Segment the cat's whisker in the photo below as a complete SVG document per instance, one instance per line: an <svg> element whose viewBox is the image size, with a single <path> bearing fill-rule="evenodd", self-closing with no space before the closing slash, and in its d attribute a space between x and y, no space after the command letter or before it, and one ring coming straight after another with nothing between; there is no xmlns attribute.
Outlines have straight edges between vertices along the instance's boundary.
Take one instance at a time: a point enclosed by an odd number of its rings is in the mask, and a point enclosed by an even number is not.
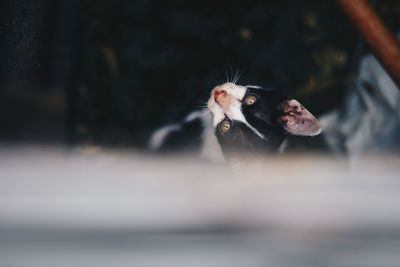
<svg viewBox="0 0 400 267"><path fill-rule="evenodd" d="M199 117L203 117L209 113L210 113L210 110L206 109L208 110L204 110L199 116Z"/></svg>
<svg viewBox="0 0 400 267"><path fill-rule="evenodd" d="M200 104L195 107L201 108L208 105L206 104L209 102L204 102L206 101L202 102L200 102L198 103Z"/></svg>
<svg viewBox="0 0 400 267"><path fill-rule="evenodd" d="M229 81L229 75L227 69L225 68L226 82L227 84Z"/></svg>
<svg viewBox="0 0 400 267"><path fill-rule="evenodd" d="M236 70L235 74L233 78L232 83L236 84L237 80L238 82L239 76L238 78L239 72L239 66Z"/></svg>
<svg viewBox="0 0 400 267"><path fill-rule="evenodd" d="M235 84L238 82L242 75L244 71L244 68L241 72L239 67L238 66L234 81L232 82Z"/></svg>
<svg viewBox="0 0 400 267"><path fill-rule="evenodd" d="M199 111L196 115L190 117L192 118L189 119L198 119L203 117L207 115L207 114L211 111L207 109L209 108L203 108L203 109Z"/></svg>
<svg viewBox="0 0 400 267"><path fill-rule="evenodd" d="M234 78L233 65L230 65L230 72L229 70L228 75L229 73L227 83L235 83L233 82Z"/></svg>

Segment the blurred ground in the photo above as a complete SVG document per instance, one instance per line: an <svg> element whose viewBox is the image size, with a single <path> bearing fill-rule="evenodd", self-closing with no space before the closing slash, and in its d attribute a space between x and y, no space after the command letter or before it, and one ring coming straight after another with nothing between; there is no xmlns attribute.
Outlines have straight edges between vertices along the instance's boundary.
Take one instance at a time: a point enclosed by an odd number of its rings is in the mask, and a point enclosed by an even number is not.
<svg viewBox="0 0 400 267"><path fill-rule="evenodd" d="M365 266L396 267L400 261L400 182L398 178L400 158L380 155L347 161L318 155L292 155L254 160L244 166L215 165L192 158L157 158L138 155L132 151L104 151L97 148L88 148L77 151L67 151L46 147L33 147L27 148L3 147L0 151L0 266L199 266L302 266L306 267L319 266Z"/></svg>

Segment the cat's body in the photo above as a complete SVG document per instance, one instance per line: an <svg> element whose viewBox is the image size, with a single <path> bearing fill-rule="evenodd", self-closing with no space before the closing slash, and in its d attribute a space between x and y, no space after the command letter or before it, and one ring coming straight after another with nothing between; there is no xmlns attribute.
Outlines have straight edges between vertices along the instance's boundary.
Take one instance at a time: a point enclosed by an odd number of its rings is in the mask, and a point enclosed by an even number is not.
<svg viewBox="0 0 400 267"><path fill-rule="evenodd" d="M224 157L220 146L214 132L213 121L213 116L211 112L207 111L194 111L185 118L183 122L176 124L167 125L157 130L152 136L150 142L150 149L156 151L163 153L177 153L175 152L194 153L199 155L203 158L214 161L223 161Z"/></svg>
<svg viewBox="0 0 400 267"><path fill-rule="evenodd" d="M277 152L288 135L312 136L320 133L321 129L317 120L299 103L295 100L289 100L279 93L256 86L242 86L231 83L226 83L214 88L211 93L206 111L197 111L190 114L182 123L163 127L154 133L151 139L150 146L153 150L173 152L184 151L196 152L206 159L221 161L234 155L251 154L259 154Z"/></svg>

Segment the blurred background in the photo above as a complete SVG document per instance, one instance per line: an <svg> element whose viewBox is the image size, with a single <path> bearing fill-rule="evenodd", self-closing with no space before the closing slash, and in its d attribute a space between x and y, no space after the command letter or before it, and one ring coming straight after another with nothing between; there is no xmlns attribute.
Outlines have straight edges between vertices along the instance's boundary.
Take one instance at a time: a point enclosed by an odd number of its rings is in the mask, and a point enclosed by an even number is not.
<svg viewBox="0 0 400 267"><path fill-rule="evenodd" d="M305 1L284 0L256 1L140 1L117 0L113 1L67 0L3 0L0 5L0 142L58 143L73 145L88 144L112 147L131 147L142 148L151 132L164 124L179 121L191 110L201 107L213 87L226 81L226 77L241 73L240 84L255 84L281 91L297 99L317 116L324 114L343 104L346 90L354 85L361 59L368 51L358 34L334 1L309 0ZM400 29L400 2L395 0L372 1L378 14L393 33Z"/></svg>

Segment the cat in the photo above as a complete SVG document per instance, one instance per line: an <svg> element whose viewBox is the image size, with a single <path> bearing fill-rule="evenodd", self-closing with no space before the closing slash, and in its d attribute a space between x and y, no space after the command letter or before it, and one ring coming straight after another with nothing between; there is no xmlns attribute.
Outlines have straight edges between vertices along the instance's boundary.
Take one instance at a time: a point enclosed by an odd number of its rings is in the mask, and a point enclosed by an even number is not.
<svg viewBox="0 0 400 267"><path fill-rule="evenodd" d="M188 115L182 123L166 126L156 131L152 136L150 142L150 149L160 151L190 151L199 153L203 158L214 161L225 161L234 155L249 154L261 154L278 152L287 136L315 136L321 132L321 126L316 118L296 100L290 100L278 92L251 85L243 86L228 82L214 88L211 92L207 105L207 109L203 111L195 111Z"/></svg>

